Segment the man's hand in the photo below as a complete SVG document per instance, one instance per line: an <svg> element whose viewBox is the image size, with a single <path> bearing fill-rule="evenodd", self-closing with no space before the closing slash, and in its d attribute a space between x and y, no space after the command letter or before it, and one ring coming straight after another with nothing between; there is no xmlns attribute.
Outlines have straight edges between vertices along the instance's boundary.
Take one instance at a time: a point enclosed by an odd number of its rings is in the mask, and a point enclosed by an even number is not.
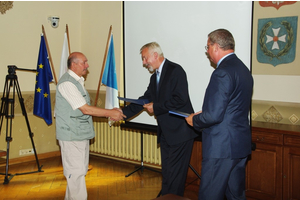
<svg viewBox="0 0 300 200"><path fill-rule="evenodd" d="M153 114L154 113L153 108L153 103L152 102L147 104L146 105L145 103L143 107L151 114Z"/></svg>
<svg viewBox="0 0 300 200"><path fill-rule="evenodd" d="M78 108L83 114L88 115L99 117L107 117L111 118L111 120L115 121L119 121L123 119L124 116L126 119L126 116L124 115L123 114L122 110L118 108L108 109L100 108L95 106L91 106L87 104L86 104L79 108Z"/></svg>
<svg viewBox="0 0 300 200"><path fill-rule="evenodd" d="M189 125L193 127L193 118L194 116L199 114L203 112L201 111L196 112L198 113L193 113L187 117L185 119Z"/></svg>
<svg viewBox="0 0 300 200"><path fill-rule="evenodd" d="M109 116L112 121L119 121L123 120L124 116L126 119L126 116L125 116L120 108L114 108L110 110L110 116Z"/></svg>
<svg viewBox="0 0 300 200"><path fill-rule="evenodd" d="M202 110L200 111L199 111L196 113L194 114L197 115L199 114L202 113Z"/></svg>
<svg viewBox="0 0 300 200"><path fill-rule="evenodd" d="M193 118L195 114L196 113L192 113L192 114L185 118L186 122L191 126L193 127Z"/></svg>

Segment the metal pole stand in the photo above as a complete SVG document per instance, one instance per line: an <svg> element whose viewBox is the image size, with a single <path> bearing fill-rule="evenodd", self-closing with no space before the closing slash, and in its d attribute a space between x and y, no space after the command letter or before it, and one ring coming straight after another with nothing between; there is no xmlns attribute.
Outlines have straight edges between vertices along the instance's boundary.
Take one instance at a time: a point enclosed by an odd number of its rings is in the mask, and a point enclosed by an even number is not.
<svg viewBox="0 0 300 200"><path fill-rule="evenodd" d="M144 166L143 161L143 131L141 131L141 166L139 167L135 170L125 176L126 177L128 177L134 173L140 170L141 170L142 174L143 172L143 170L146 169L156 172L161 173L161 172L148 167Z"/></svg>
<svg viewBox="0 0 300 200"><path fill-rule="evenodd" d="M4 173L0 173L0 174L5 176L3 185L4 184L8 184L11 179L16 175L21 175L40 172L44 172L40 169L42 168L39 163L34 143L33 138L33 134L31 130L27 114L24 103L24 99L22 97L19 85L17 76L15 72L16 69L18 69L15 65L12 65L8 66L8 73L10 73L6 76L6 80L3 92L3 97L0 99L2 100L0 112L0 134L3 122L4 116L6 119L6 140L7 144L6 161L6 169L5 174ZM9 163L9 157L10 143L12 140L12 121L14 117L15 95L16 91L18 96L18 97L22 111L22 113L25 118L29 134L34 152L36 161L38 168L38 170L36 171L21 173L12 174L8 173ZM10 91L12 88L12 95L10 95ZM27 70L29 71L37 71L35 70ZM21 70L25 70L27 69L20 69Z"/></svg>
<svg viewBox="0 0 300 200"><path fill-rule="evenodd" d="M127 128L136 130L140 130L141 132L141 163L140 167L139 167L130 173L124 176L127 177L128 177L134 173L140 170L143 174L143 170L146 169L156 172L161 173L161 172L151 168L144 166L143 159L143 136L144 132L157 132L157 126L151 125L142 124L138 123L128 122L123 123L125 124L121 124L121 128Z"/></svg>

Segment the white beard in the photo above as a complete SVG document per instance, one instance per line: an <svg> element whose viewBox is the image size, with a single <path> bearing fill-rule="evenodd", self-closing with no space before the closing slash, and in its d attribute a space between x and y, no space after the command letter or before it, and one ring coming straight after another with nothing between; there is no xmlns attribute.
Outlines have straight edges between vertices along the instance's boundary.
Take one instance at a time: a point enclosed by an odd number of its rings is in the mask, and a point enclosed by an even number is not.
<svg viewBox="0 0 300 200"><path fill-rule="evenodd" d="M149 66L148 69L151 73L155 71L154 70L152 66Z"/></svg>

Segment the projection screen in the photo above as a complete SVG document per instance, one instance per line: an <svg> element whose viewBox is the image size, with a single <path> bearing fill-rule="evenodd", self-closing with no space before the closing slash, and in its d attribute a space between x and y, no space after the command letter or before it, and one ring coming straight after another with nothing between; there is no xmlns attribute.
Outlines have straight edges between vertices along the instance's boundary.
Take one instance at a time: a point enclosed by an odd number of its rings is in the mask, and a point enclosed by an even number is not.
<svg viewBox="0 0 300 200"><path fill-rule="evenodd" d="M124 85L125 97L135 99L143 95L147 88L151 75L146 68L142 67L142 62L140 54L140 48L145 44L149 42L155 41L159 43L163 51L166 58L181 65L185 70L188 80L190 97L195 111L196 112L201 110L206 88L208 84L213 68L205 53L205 48L207 41L207 35L215 29L224 28L228 30L233 34L236 44L235 54L250 68L251 52L252 5L251 1L190 1L124 1ZM145 111L130 121L144 124L157 125L156 119Z"/></svg>

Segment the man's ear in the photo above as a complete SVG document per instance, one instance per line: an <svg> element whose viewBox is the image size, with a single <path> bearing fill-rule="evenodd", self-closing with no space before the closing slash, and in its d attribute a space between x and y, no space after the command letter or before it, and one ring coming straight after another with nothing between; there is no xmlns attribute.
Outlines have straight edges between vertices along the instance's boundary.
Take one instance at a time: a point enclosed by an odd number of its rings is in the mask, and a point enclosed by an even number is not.
<svg viewBox="0 0 300 200"><path fill-rule="evenodd" d="M214 51L217 52L219 50L219 46L216 42L214 45Z"/></svg>

